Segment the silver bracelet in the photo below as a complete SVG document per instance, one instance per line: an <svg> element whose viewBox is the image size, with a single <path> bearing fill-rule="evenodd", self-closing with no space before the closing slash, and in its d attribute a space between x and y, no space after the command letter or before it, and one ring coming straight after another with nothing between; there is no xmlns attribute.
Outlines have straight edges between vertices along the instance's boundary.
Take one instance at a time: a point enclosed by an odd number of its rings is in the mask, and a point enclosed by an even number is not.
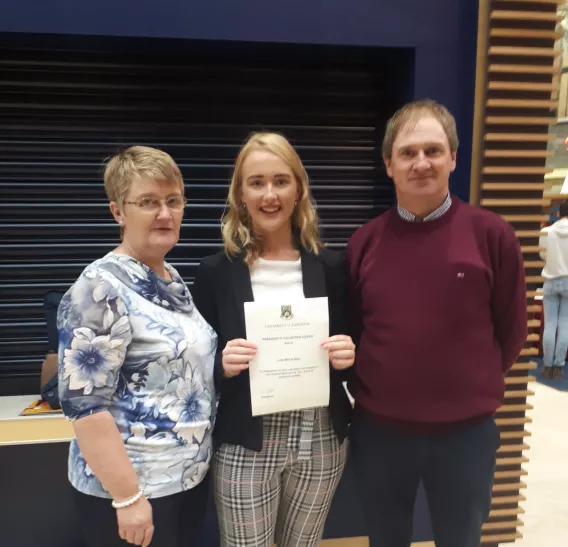
<svg viewBox="0 0 568 547"><path fill-rule="evenodd" d="M116 509L119 509L127 507L132 505L138 501L144 494L143 490L139 489L138 493L129 499L126 500L122 502L117 502L113 500L112 503L112 507Z"/></svg>

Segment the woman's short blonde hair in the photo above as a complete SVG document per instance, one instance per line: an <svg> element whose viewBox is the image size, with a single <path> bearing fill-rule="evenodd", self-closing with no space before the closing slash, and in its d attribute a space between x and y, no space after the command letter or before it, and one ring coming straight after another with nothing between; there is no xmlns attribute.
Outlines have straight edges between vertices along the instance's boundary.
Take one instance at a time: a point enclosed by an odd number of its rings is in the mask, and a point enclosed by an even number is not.
<svg viewBox="0 0 568 547"><path fill-rule="evenodd" d="M382 153L383 157L390 160L392 156L392 150L394 142L400 131L410 125L416 124L421 118L428 117L433 118L439 122L445 131L449 144L451 153L457 152L459 143L455 118L446 107L430 99L423 99L408 103L395 112L393 116L388 120L382 145Z"/></svg>
<svg viewBox="0 0 568 547"><path fill-rule="evenodd" d="M222 218L222 235L226 254L231 257L242 251L244 260L247 264L251 264L260 256L262 249L262 240L259 234L254 233L250 217L247 210L243 206L241 197L243 181L242 169L244 161L254 151L267 151L277 156L285 162L291 170L297 182L299 194L291 220L293 233L300 245L305 249L316 254L323 245L319 235L318 218L311 195L308 176L298 154L286 138L278 133L255 133L250 136L241 149L236 160L228 196L228 209Z"/></svg>
<svg viewBox="0 0 568 547"><path fill-rule="evenodd" d="M104 173L104 180L105 190L109 201L115 202L122 211L125 198L134 180L138 178L148 178L167 181L174 187L178 188L183 196L184 192L184 185L181 171L176 163L169 154L155 148L144 146L133 146L121 152L110 159L106 165Z"/></svg>

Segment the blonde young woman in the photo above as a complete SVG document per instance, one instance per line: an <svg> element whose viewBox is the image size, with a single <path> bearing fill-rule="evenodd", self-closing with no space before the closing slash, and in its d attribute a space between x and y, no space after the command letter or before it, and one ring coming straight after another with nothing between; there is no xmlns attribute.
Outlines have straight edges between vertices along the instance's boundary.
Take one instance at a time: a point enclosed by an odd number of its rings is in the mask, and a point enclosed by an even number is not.
<svg viewBox="0 0 568 547"><path fill-rule="evenodd" d="M279 547L304 547L317 545L322 537L325 520L345 464L350 405L342 384L342 371L352 366L355 346L346 334L344 303L344 265L342 255L323 248L318 233L318 219L311 199L308 178L298 155L286 139L278 134L261 133L252 135L238 154L229 193L229 209L223 220L224 252L203 259L197 274L193 291L197 308L218 333L219 343L216 359L217 387L220 397L214 436L218 450L214 458L213 475L216 506L223 546L271 547L275 541ZM285 298L329 297L330 337L320 343L329 352L331 379L329 406L256 417L252 417L248 365L256 351L255 345L246 340L243 302Z"/></svg>
<svg viewBox="0 0 568 547"><path fill-rule="evenodd" d="M211 435L215 404L213 373L217 336L194 306L190 292L176 270L163 259L177 242L186 201L181 171L168 154L150 147L132 147L112 158L106 166L104 180L112 214L121 228L122 242L113 251L89 265L65 295L58 310L59 346L59 386L63 412L73 421L76 438L71 444L69 460L69 479L74 489L77 516L87 547L117 547L130 544L157 547L183 547L197 542L204 519L208 488L206 478L212 451Z"/></svg>

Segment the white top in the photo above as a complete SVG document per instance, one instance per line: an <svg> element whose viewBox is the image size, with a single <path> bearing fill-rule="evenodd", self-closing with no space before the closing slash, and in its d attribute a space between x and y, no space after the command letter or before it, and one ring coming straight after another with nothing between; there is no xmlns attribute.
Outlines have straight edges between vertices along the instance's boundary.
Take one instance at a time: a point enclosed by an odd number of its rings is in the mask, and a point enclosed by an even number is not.
<svg viewBox="0 0 568 547"><path fill-rule="evenodd" d="M539 244L545 251L541 252L541 256L545 261L545 266L542 272L542 276L546 279L553 279L568 276L568 218L562 218L556 222L551 226L544 228L541 232Z"/></svg>
<svg viewBox="0 0 568 547"><path fill-rule="evenodd" d="M301 258L294 261L288 261L268 260L260 258L250 267L251 281L254 299L256 302L273 300L277 296L279 300L296 299L304 299L302 271L301 268Z"/></svg>
<svg viewBox="0 0 568 547"><path fill-rule="evenodd" d="M250 268L251 281L254 299L256 301L285 301L291 299L304 299L301 259L293 261L281 261L259 258ZM298 459L305 462L311 458L312 438L313 431L317 417L321 421L320 409L312 408L277 414L289 416L288 429L288 438L287 449L292 450L298 449ZM280 424L286 423L276 418L276 423L270 420L277 415L270 415L266 423L278 428Z"/></svg>

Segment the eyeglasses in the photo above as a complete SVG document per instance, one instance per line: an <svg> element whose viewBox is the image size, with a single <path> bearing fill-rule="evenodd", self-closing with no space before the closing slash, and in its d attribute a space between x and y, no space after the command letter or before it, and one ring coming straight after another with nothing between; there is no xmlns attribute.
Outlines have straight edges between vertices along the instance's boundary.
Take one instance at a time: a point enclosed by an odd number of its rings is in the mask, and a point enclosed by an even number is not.
<svg viewBox="0 0 568 547"><path fill-rule="evenodd" d="M161 209L163 201L171 212L181 212L187 203L187 199L181 196L173 196L165 200L149 197L145 197L141 198L136 201L126 201L123 203L135 205L140 208L143 212L156 213Z"/></svg>

